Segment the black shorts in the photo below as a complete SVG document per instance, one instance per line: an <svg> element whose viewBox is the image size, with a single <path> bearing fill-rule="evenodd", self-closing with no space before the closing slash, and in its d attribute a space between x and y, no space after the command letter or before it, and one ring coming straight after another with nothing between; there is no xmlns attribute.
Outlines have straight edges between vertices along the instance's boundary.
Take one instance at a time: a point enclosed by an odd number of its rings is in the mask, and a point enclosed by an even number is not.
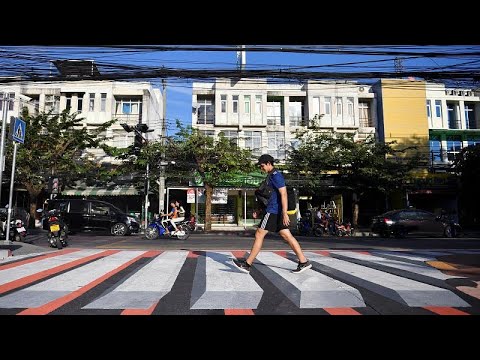
<svg viewBox="0 0 480 360"><path fill-rule="evenodd" d="M283 224L283 218L282 214L276 214L266 212L263 216L258 227L265 230L274 232L278 232L284 229L288 229L289 227Z"/></svg>

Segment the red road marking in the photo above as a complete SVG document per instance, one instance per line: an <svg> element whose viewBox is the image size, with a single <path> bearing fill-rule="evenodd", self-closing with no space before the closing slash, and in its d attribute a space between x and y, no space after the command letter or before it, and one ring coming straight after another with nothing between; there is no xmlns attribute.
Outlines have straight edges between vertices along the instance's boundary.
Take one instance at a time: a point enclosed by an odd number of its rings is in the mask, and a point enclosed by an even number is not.
<svg viewBox="0 0 480 360"><path fill-rule="evenodd" d="M457 309L450 307L442 307L431 306L427 307L423 307L426 309L440 315L471 315L467 313Z"/></svg>
<svg viewBox="0 0 480 360"><path fill-rule="evenodd" d="M274 251L274 253L281 256L285 258L287 257L287 251Z"/></svg>
<svg viewBox="0 0 480 360"><path fill-rule="evenodd" d="M71 293L59 298L39 307L35 308L30 308L20 312L16 315L45 315L53 311L71 301L82 295L91 289L109 278L127 267L145 256L142 254L113 270L109 272L97 279L77 290ZM120 251L118 250L110 250L115 253Z"/></svg>
<svg viewBox="0 0 480 360"><path fill-rule="evenodd" d="M45 255L43 255L36 257L27 259L12 263L10 263L0 266L0 270L3 270L11 268L38 261L45 259L74 252L81 250L79 249L75 249L71 248L73 249L67 249L56 252L49 253Z"/></svg>
<svg viewBox="0 0 480 360"><path fill-rule="evenodd" d="M325 308L323 309L331 315L360 315L362 314L352 308Z"/></svg>
<svg viewBox="0 0 480 360"><path fill-rule="evenodd" d="M0 287L0 294L17 288L28 284L57 273L98 258L110 255L119 251L120 250L109 250L96 254L95 254L61 265L18 279L2 285Z"/></svg>
<svg viewBox="0 0 480 360"><path fill-rule="evenodd" d="M330 256L330 251L326 250L321 250L317 251L315 251L313 252L324 256Z"/></svg>
<svg viewBox="0 0 480 360"><path fill-rule="evenodd" d="M255 315L252 309L224 309L225 316L226 315Z"/></svg>
<svg viewBox="0 0 480 360"><path fill-rule="evenodd" d="M246 254L246 252L244 251L240 251L236 250L238 251L231 251L232 255L238 259L239 258L244 258Z"/></svg>
<svg viewBox="0 0 480 360"><path fill-rule="evenodd" d="M367 255L371 255L369 251L354 250L354 252L361 254Z"/></svg>
<svg viewBox="0 0 480 360"><path fill-rule="evenodd" d="M157 302L147 309L124 309L121 313L121 315L151 315L153 312L158 303L159 302Z"/></svg>

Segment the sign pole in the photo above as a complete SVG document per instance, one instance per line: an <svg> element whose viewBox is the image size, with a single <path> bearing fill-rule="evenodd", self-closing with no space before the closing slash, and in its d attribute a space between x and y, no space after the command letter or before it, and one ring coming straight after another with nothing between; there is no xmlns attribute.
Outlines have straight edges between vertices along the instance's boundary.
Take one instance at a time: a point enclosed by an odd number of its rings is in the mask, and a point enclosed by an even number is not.
<svg viewBox="0 0 480 360"><path fill-rule="evenodd" d="M16 163L16 159L18 143L14 141L14 147L13 156L12 167L10 185L9 201L8 206L8 213L6 227L5 225L6 237L5 244L10 244L10 225L12 213L12 203L13 197L14 183L15 173Z"/></svg>

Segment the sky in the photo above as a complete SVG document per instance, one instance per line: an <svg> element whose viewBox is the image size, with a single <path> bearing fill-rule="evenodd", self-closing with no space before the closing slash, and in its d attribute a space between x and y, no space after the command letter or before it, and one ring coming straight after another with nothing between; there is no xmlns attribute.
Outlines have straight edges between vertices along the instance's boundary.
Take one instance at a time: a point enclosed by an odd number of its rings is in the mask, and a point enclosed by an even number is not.
<svg viewBox="0 0 480 360"><path fill-rule="evenodd" d="M395 72L395 59L400 59L402 70L421 71L465 70L470 73L480 73L480 46L467 45L459 46L418 46L400 45L388 46L304 45L246 45L247 50L250 46L252 51L246 50L246 70L316 71L357 72ZM140 67L144 69L156 69L160 68L205 70L209 69L222 70L235 70L237 66L237 54L234 47L227 51L218 51L221 45L204 45L211 48L219 47L215 51L170 51L154 46L87 47L27 46L0 46L0 76L14 76L46 73L51 66L49 60L64 59L87 59L114 68L118 65ZM180 120L183 125L191 125L191 83L196 79L167 78L167 108L168 136L175 132L175 120ZM162 88L161 79L152 78L139 81L151 81L154 87ZM283 48L282 52L259 51L260 47L264 50ZM190 45L197 48L203 45Z"/></svg>

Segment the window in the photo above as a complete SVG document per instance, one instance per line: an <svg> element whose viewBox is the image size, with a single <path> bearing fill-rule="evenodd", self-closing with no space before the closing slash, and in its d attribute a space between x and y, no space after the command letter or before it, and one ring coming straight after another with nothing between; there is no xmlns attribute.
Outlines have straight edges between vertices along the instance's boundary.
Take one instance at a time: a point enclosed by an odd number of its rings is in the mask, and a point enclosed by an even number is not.
<svg viewBox="0 0 480 360"><path fill-rule="evenodd" d="M354 115L354 99L349 97L348 99L347 97L347 108L348 116L353 117Z"/></svg>
<svg viewBox="0 0 480 360"><path fill-rule="evenodd" d="M10 100L8 104L8 111L13 111L14 107L14 105L15 93L7 93L7 94L6 98ZM4 93L0 93L0 110L3 110L3 105Z"/></svg>
<svg viewBox="0 0 480 360"><path fill-rule="evenodd" d="M224 130L220 132L224 135L225 138L229 139L231 143L238 145L238 131L237 131Z"/></svg>
<svg viewBox="0 0 480 360"><path fill-rule="evenodd" d="M79 95L78 98L77 104L77 108L78 112L81 112L83 109L83 95Z"/></svg>
<svg viewBox="0 0 480 360"><path fill-rule="evenodd" d="M66 95L66 109L69 110L71 109L72 101L72 96L73 95L70 94Z"/></svg>
<svg viewBox="0 0 480 360"><path fill-rule="evenodd" d="M427 110L427 117L430 118L431 118L431 100L427 100L426 102Z"/></svg>
<svg viewBox="0 0 480 360"><path fill-rule="evenodd" d="M221 111L222 113L226 113L227 105L227 96L225 95L221 95Z"/></svg>
<svg viewBox="0 0 480 360"><path fill-rule="evenodd" d="M479 144L480 144L480 136L476 136L472 135L471 136L467 136L467 140L468 146L473 146Z"/></svg>
<svg viewBox="0 0 480 360"><path fill-rule="evenodd" d="M281 160L285 159L285 133L283 132L267 132L268 140L268 153L274 157L275 159L279 159Z"/></svg>
<svg viewBox="0 0 480 360"><path fill-rule="evenodd" d="M456 104L448 103L447 103L447 111L448 117L449 129L460 129L461 127L461 123L459 119L457 119L457 117Z"/></svg>
<svg viewBox="0 0 480 360"><path fill-rule="evenodd" d="M199 133L203 135L203 136L212 137L212 139L215 135L215 131L213 130L199 130Z"/></svg>
<svg viewBox="0 0 480 360"><path fill-rule="evenodd" d="M45 95L45 111L47 112L51 111L54 113L58 113L59 111L60 96L50 95Z"/></svg>
<svg viewBox="0 0 480 360"><path fill-rule="evenodd" d="M313 97L312 102L312 112L313 118L318 118L318 117L320 113L320 98L318 97Z"/></svg>
<svg viewBox="0 0 480 360"><path fill-rule="evenodd" d="M442 150L442 146L441 139L439 135L434 135L430 137L430 157L433 163L434 162L438 162L443 161Z"/></svg>
<svg viewBox="0 0 480 360"><path fill-rule="evenodd" d="M441 100L435 100L435 105L436 117L440 117L442 116L441 105Z"/></svg>
<svg viewBox="0 0 480 360"><path fill-rule="evenodd" d="M477 128L475 122L474 106L473 104L469 104L465 103L464 110L465 108L465 114L466 128L469 129L475 129Z"/></svg>
<svg viewBox="0 0 480 360"><path fill-rule="evenodd" d="M8 93L8 97L10 98L9 106L8 107L8 111L13 111L14 109L15 95L14 91L13 93Z"/></svg>
<svg viewBox="0 0 480 360"><path fill-rule="evenodd" d="M267 104L267 124L270 125L281 125L282 123L282 102L278 101L268 101Z"/></svg>
<svg viewBox="0 0 480 360"><path fill-rule="evenodd" d="M331 113L331 97L325 97L325 113L326 115L330 115Z"/></svg>
<svg viewBox="0 0 480 360"><path fill-rule="evenodd" d="M95 95L94 93L90 93L89 96L89 111L94 111L95 99Z"/></svg>
<svg viewBox="0 0 480 360"><path fill-rule="evenodd" d="M106 111L106 102L107 94L105 93L101 93L101 110L99 111L104 112Z"/></svg>
<svg viewBox="0 0 480 360"><path fill-rule="evenodd" d="M457 135L449 135L451 136L447 136L447 157L449 161L453 161L458 153L461 151L462 145L461 137Z"/></svg>
<svg viewBox="0 0 480 360"><path fill-rule="evenodd" d="M244 97L245 113L248 114L250 113L250 105L251 107L250 97L249 95L245 95Z"/></svg>
<svg viewBox="0 0 480 360"><path fill-rule="evenodd" d="M251 150L253 155L256 156L260 156L262 152L262 135L261 131L245 131L245 148L247 148Z"/></svg>
<svg viewBox="0 0 480 360"><path fill-rule="evenodd" d="M255 113L257 114L261 114L262 112L262 96L260 95L256 95L255 109Z"/></svg>
<svg viewBox="0 0 480 360"><path fill-rule="evenodd" d="M289 103L289 118L290 126L301 126L303 125L302 121L303 107L303 102L299 101L292 101L292 98Z"/></svg>
<svg viewBox="0 0 480 360"><path fill-rule="evenodd" d="M238 113L238 102L239 96L237 95L233 95L232 100L233 109L233 113Z"/></svg>
<svg viewBox="0 0 480 360"><path fill-rule="evenodd" d="M342 98L338 97L336 99L336 112L337 116L341 116L342 114Z"/></svg>
<svg viewBox="0 0 480 360"><path fill-rule="evenodd" d="M197 124L213 124L214 122L215 115L214 102L214 98L211 96L200 96L200 94L197 98L198 113L197 114Z"/></svg>
<svg viewBox="0 0 480 360"><path fill-rule="evenodd" d="M360 127L374 127L372 119L370 113L370 107L368 102L364 101L359 101L358 105L359 111L359 121Z"/></svg>
<svg viewBox="0 0 480 360"><path fill-rule="evenodd" d="M134 137L133 132L129 133L126 132L122 129L115 129L111 132L113 132L112 141L111 139L112 146L120 148L125 148L133 144Z"/></svg>
<svg viewBox="0 0 480 360"><path fill-rule="evenodd" d="M116 114L141 114L142 110L142 102L141 98L118 98L116 101Z"/></svg>

